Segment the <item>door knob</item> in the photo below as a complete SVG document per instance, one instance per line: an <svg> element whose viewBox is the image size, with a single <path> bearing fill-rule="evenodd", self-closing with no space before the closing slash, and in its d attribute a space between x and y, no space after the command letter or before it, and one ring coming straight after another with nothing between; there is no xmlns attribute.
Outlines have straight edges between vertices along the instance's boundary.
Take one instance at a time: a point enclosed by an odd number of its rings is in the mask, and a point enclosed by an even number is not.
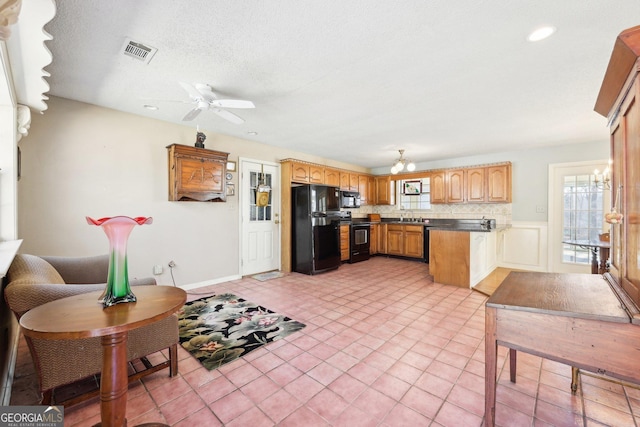
<svg viewBox="0 0 640 427"><path fill-rule="evenodd" d="M274 222L275 224L279 224L281 222L279 220L275 219Z"/></svg>

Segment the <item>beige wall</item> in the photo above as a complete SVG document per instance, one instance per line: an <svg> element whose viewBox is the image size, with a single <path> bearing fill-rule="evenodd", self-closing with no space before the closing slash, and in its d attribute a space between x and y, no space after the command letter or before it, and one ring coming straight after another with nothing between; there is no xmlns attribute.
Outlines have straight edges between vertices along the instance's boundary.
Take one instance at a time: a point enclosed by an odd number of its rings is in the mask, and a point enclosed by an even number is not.
<svg viewBox="0 0 640 427"><path fill-rule="evenodd" d="M180 126L52 96L45 114L33 116L29 135L20 141L22 153L22 178L18 184L18 234L24 241L20 252L41 255L93 255L107 252L108 242L102 230L86 223L85 216L98 217L121 215L154 217L153 224L136 227L131 234L128 247L130 278L150 276L154 265L161 264L165 272L156 278L160 284L172 284L167 264L171 260L175 261L174 276L178 286L210 281L220 281L236 277L239 273L238 229L239 225L238 197L229 197L227 203L173 202L167 200L167 146L174 143L193 145L195 138L194 126ZM206 148L229 152L231 161L241 157L273 162L289 157L362 171L366 169L232 137L214 134L205 130L207 135ZM234 181L238 186L238 174L234 173Z"/></svg>

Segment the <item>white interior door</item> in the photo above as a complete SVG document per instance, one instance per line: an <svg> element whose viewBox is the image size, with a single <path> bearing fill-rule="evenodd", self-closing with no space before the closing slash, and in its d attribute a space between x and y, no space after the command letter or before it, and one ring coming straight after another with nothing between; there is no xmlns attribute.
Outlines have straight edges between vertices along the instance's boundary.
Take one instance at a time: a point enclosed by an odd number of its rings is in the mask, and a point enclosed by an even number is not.
<svg viewBox="0 0 640 427"><path fill-rule="evenodd" d="M279 269L280 265L280 176L280 165L271 163L254 160L240 159L241 183L240 195L241 199L241 270L243 276ZM260 184L266 185L270 188L266 205L261 206L257 198L261 195L258 188Z"/></svg>
<svg viewBox="0 0 640 427"><path fill-rule="evenodd" d="M593 188L593 171L598 168L601 172L608 165L606 160L556 164L549 165L549 271L559 273L591 273L590 255L590 250L562 243L564 239L589 239L598 237L585 234L585 229L593 228L595 222L599 225L600 231L607 231L608 225L602 221L603 215L601 211L610 206L611 195L609 189L600 190L600 195ZM573 186L579 187L577 191L572 190Z"/></svg>

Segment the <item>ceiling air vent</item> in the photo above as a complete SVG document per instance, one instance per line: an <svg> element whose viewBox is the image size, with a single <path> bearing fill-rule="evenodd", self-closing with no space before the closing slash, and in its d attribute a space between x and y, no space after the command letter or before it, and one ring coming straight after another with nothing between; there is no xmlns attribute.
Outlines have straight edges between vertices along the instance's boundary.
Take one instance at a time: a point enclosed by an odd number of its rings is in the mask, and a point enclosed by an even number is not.
<svg viewBox="0 0 640 427"><path fill-rule="evenodd" d="M148 64L154 55L157 51L157 49L132 40L127 38L123 46L122 53L127 56L135 58Z"/></svg>

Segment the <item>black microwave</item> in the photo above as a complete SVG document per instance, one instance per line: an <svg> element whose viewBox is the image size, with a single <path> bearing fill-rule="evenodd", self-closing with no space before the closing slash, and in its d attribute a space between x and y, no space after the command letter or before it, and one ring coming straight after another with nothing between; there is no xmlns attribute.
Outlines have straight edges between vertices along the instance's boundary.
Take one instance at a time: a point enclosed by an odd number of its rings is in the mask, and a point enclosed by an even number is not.
<svg viewBox="0 0 640 427"><path fill-rule="evenodd" d="M341 208L359 208L361 205L361 197L359 192L345 191L341 191Z"/></svg>

